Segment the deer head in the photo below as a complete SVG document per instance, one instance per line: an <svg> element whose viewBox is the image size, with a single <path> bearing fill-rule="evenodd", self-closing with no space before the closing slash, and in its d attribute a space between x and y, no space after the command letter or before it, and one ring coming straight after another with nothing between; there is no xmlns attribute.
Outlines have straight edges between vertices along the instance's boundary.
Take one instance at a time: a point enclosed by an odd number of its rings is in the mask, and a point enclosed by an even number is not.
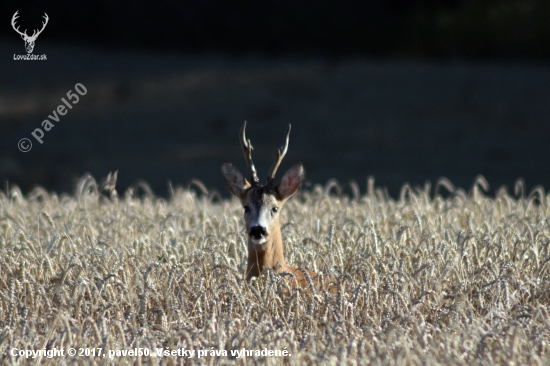
<svg viewBox="0 0 550 366"><path fill-rule="evenodd" d="M27 36L26 30L23 32L19 31L19 27L16 27L16 20L19 16L18 15L18 10L13 16L11 23L14 30L19 34L20 34L25 43L25 46L27 53L32 53L34 48L35 42L37 38L47 25L49 19L46 12L44 16L45 20L42 24L42 29L38 30L34 30L32 36Z"/></svg>
<svg viewBox="0 0 550 366"><path fill-rule="evenodd" d="M266 268L282 271L297 271L287 266L284 259L282 238L279 220L281 210L286 200L295 193L304 177L304 170L301 163L296 164L286 172L278 183L274 184L275 174L288 149L290 125L286 133L285 144L277 150L275 161L270 171L265 185L260 184L252 159L252 144L245 136L246 121L241 130L241 144L250 175L248 181L230 162L225 162L222 166L222 173L226 184L232 194L239 198L244 210L244 218L248 240L248 258L247 279L259 275L262 270Z"/></svg>

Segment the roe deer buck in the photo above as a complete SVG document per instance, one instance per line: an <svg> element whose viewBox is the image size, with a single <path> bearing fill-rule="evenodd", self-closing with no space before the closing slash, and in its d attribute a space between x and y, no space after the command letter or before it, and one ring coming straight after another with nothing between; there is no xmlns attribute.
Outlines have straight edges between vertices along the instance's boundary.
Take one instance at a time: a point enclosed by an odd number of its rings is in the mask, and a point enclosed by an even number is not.
<svg viewBox="0 0 550 366"><path fill-rule="evenodd" d="M297 163L286 172L278 183L274 185L275 174L288 149L290 129L290 124L286 133L285 144L276 151L276 158L267 178L267 184L264 186L260 184L252 159L252 146L250 141L245 136L246 122L242 125L240 140L250 174L250 181L244 178L242 174L229 162L225 162L222 166L222 172L225 182L231 193L239 198L244 209L244 217L248 239L248 254L247 279L259 276L264 269L272 269L278 273L289 272L294 276L292 285L308 286L307 274L312 278L318 277L316 273L308 270L306 275L300 270L287 265L284 258L282 237L279 219L279 215L286 200L295 193L304 177L304 170L301 163ZM319 282L314 279L315 286L319 286Z"/></svg>

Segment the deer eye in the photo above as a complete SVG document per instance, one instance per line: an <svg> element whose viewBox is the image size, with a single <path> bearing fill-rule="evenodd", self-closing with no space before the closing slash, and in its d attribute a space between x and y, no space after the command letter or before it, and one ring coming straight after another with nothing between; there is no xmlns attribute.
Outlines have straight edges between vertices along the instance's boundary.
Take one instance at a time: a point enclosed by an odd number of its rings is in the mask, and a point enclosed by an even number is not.
<svg viewBox="0 0 550 366"><path fill-rule="evenodd" d="M247 205L245 205L244 208L245 213L249 213L250 211L250 207Z"/></svg>
<svg viewBox="0 0 550 366"><path fill-rule="evenodd" d="M278 212L278 206L277 208L276 206L272 208L272 212L274 213Z"/></svg>

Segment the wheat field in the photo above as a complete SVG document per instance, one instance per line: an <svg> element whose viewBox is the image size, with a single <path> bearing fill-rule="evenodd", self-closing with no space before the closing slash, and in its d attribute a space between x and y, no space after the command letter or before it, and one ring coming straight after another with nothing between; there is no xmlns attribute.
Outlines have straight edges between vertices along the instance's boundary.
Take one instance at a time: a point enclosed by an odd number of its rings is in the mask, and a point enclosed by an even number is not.
<svg viewBox="0 0 550 366"><path fill-rule="evenodd" d="M338 292L334 295L311 288L287 290L284 278L269 270L248 284L244 279L247 249L241 208L237 201L179 188L167 199L131 192L101 194L94 179L88 175L80 180L73 195L57 195L38 188L25 196L14 186L0 193L0 364L131 364L154 365L205 364L358 364L411 365L550 364L550 198L540 186L529 195L519 181L513 194L501 189L493 196L486 195L486 182L480 177L469 192L454 188L445 178L433 186L415 187L403 186L399 199L391 199L370 179L364 197L353 183L348 197L336 182L303 190L283 207L281 223L287 262L295 267L313 270L338 280ZM63 355L46 352L62 349ZM78 354L69 356L71 347Z"/></svg>

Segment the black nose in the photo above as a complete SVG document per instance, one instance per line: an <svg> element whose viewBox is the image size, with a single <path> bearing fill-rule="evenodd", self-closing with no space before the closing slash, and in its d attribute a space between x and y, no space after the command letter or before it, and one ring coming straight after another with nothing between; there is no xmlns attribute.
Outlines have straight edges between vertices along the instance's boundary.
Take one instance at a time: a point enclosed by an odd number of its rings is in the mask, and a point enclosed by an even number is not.
<svg viewBox="0 0 550 366"><path fill-rule="evenodd" d="M256 239L260 239L263 236L267 236L267 233L265 228L261 226L255 226L251 228L249 235L254 238Z"/></svg>

